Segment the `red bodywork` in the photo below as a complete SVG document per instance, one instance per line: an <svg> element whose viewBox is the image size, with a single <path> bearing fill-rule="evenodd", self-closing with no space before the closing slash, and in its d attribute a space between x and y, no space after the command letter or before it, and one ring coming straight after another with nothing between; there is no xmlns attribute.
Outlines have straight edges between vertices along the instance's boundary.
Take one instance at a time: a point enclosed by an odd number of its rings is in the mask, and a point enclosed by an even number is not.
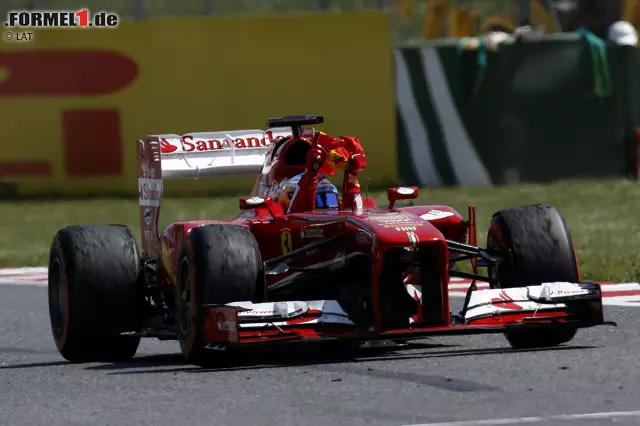
<svg viewBox="0 0 640 426"><path fill-rule="evenodd" d="M372 200L364 198L362 209L343 209L339 211L311 211L286 214L278 201L267 197L275 182L273 168L275 162L283 159L274 157L275 140L267 152L268 158L249 197L263 197L263 202L252 208L244 198L240 202L242 213L230 223L214 220L182 221L174 222L160 233L158 223L162 195L161 140L157 137L148 137L138 142L139 187L143 261L156 260L156 286L169 299L173 297L178 260L190 230L198 226L220 223L228 223L248 228L258 242L263 263L318 241L327 240L340 235L344 237L343 243L332 251L309 257L301 266L306 266L353 253L365 253L371 255L371 285L374 318L373 327L365 331L355 331L352 327L336 325L304 324L304 319L297 318L286 330L276 327L254 330L239 330L238 325L238 313L236 309L224 306L209 308L205 333L208 343L247 343L323 339L329 337L351 339L413 338L426 335L504 332L505 324L534 322L542 325L552 316L562 322L564 313L552 312L540 313L532 320L529 314L516 311L464 325L452 325L449 307L449 271L455 261L449 252L448 241L476 245L475 208L471 205L467 221L450 206L440 205L378 208ZM419 308L413 320L416 325L423 323L423 319L430 318L429 324L400 329L385 329L382 323L380 292L380 281L386 254L392 248L428 250L439 278L428 282L431 288L422 288L422 298L415 293ZM407 286L423 286L419 269L410 269L404 272L403 283ZM285 177L299 172L299 168L293 167ZM417 188L412 188L415 192L404 199L415 198L418 194ZM318 314L309 309L306 320ZM269 276L266 284L271 284L277 279ZM390 190L390 196L397 195L398 188Z"/></svg>

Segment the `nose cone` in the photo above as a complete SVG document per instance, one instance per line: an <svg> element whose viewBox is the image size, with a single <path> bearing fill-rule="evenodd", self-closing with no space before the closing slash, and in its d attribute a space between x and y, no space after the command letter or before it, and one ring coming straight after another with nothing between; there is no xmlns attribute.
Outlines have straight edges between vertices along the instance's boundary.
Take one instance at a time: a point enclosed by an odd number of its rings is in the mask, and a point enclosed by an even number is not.
<svg viewBox="0 0 640 426"><path fill-rule="evenodd" d="M428 221L416 215L406 212L399 212L380 215L371 215L368 219L369 224L375 229L377 242L389 245L416 246L420 244L432 241L444 241L445 237L439 230Z"/></svg>

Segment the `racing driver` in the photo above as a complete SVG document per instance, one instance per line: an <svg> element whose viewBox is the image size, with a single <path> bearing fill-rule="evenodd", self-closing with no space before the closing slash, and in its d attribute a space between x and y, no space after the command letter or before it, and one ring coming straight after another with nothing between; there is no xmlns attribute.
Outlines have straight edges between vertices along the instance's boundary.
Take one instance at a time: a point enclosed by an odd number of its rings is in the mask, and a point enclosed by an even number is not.
<svg viewBox="0 0 640 426"><path fill-rule="evenodd" d="M316 208L338 208L338 189L326 179L325 175L334 176L337 170L344 170L342 190L343 197L342 201L344 209L362 209L362 201L360 185L358 181L358 173L366 167L366 159L361 145L358 138L346 136L335 138L319 131L313 136L313 144L306 157L306 171L282 183L279 189L278 197L285 206L289 204L288 213L292 213L312 210Z"/></svg>

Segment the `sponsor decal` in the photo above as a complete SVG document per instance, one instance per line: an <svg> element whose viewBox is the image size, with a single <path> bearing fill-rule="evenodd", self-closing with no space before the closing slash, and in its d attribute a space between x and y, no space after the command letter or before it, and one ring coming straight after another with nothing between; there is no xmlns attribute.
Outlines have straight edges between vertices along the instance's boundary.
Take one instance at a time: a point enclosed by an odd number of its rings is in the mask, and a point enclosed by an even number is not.
<svg viewBox="0 0 640 426"><path fill-rule="evenodd" d="M416 233L412 232L407 232L407 234L409 241L412 246L415 246L419 244L419 239Z"/></svg>
<svg viewBox="0 0 640 426"><path fill-rule="evenodd" d="M221 313L215 313L215 320L217 327L217 331L229 331L227 332L235 331L237 326L236 321L228 319L226 319L225 315Z"/></svg>
<svg viewBox="0 0 640 426"><path fill-rule="evenodd" d="M261 204L265 202L265 199L260 197L253 197L246 200L246 204L251 205L257 205Z"/></svg>
<svg viewBox="0 0 640 426"><path fill-rule="evenodd" d="M164 154L172 153L178 149L178 147L169 142L166 138L161 138L160 141L161 153Z"/></svg>
<svg viewBox="0 0 640 426"><path fill-rule="evenodd" d="M558 283L543 283L539 296L536 297L532 295L531 298L535 300L538 299L551 300L554 298L559 298L577 296L582 296L591 294L590 290L575 286L574 284L570 283L556 282Z"/></svg>
<svg viewBox="0 0 640 426"><path fill-rule="evenodd" d="M234 308L228 307L219 307L208 310L207 317L203 331L203 339L205 343L221 343L225 342L234 343L238 343L238 323L236 319L237 313Z"/></svg>
<svg viewBox="0 0 640 426"><path fill-rule="evenodd" d="M378 215L380 214L373 215L369 217L370 219L381 223L385 223L398 222L410 220L411 217L406 214L391 213L387 214Z"/></svg>
<svg viewBox="0 0 640 426"><path fill-rule="evenodd" d="M550 294L548 295L553 296L564 296L579 295L583 295L591 293L587 290L581 289L577 289L575 290L551 290Z"/></svg>
<svg viewBox="0 0 640 426"><path fill-rule="evenodd" d="M360 229L359 228L356 232L356 242L361 245L367 245L371 243L372 241L372 237L370 233L364 230Z"/></svg>
<svg viewBox="0 0 640 426"><path fill-rule="evenodd" d="M139 206L160 207L160 201L162 197L163 185L162 179L138 178L139 188Z"/></svg>
<svg viewBox="0 0 640 426"><path fill-rule="evenodd" d="M324 230L323 228L313 227L305 227L301 229L300 233L300 237L304 239L308 239L323 238L324 236Z"/></svg>
<svg viewBox="0 0 640 426"><path fill-rule="evenodd" d="M191 135L183 135L179 140L163 138L160 139L161 153L168 154L176 151L182 147L182 151L187 152L191 152L216 151L230 148L231 143L235 149L242 149L266 147L272 144L273 141L285 138L285 136L281 135L274 137L272 132L266 131L267 137L243 137L229 138L225 137L210 139L196 139Z"/></svg>
<svg viewBox="0 0 640 426"><path fill-rule="evenodd" d="M140 158L138 164L138 173L139 177L149 178L153 178L152 179L156 177L156 171L155 167L151 167L143 158Z"/></svg>
<svg viewBox="0 0 640 426"><path fill-rule="evenodd" d="M385 228L394 228L394 227L399 230L405 230L403 229L398 229L398 227L419 227L424 226L424 222L399 221L401 222L389 223L388 223L382 226Z"/></svg>
<svg viewBox="0 0 640 426"><path fill-rule="evenodd" d="M354 197L355 208L358 210L362 210L363 206L363 202L362 199L361 194L356 194Z"/></svg>
<svg viewBox="0 0 640 426"><path fill-rule="evenodd" d="M287 254L292 251L292 236L291 231L287 229L282 231L281 238L281 245L283 254Z"/></svg>
<svg viewBox="0 0 640 426"><path fill-rule="evenodd" d="M420 216L422 219L429 220L436 220L452 216L455 214L452 212L446 212L438 210L430 210L429 212Z"/></svg>
<svg viewBox="0 0 640 426"><path fill-rule="evenodd" d="M275 311L271 309L269 310L259 310L243 311L238 313L238 316L269 316L274 315Z"/></svg>
<svg viewBox="0 0 640 426"><path fill-rule="evenodd" d="M492 298L491 301L492 305L497 305L502 308L512 310L522 310L522 307L514 302L514 301L504 290L499 293L498 298Z"/></svg>
<svg viewBox="0 0 640 426"><path fill-rule="evenodd" d="M151 226L152 218L152 209L148 207L144 209L144 222L146 226Z"/></svg>
<svg viewBox="0 0 640 426"><path fill-rule="evenodd" d="M405 227L396 227L396 230L399 231L416 231L417 229L417 227L413 226L409 226Z"/></svg>
<svg viewBox="0 0 640 426"><path fill-rule="evenodd" d="M397 187L397 193L404 195L409 195L414 193L415 192L414 189L410 188L403 187L399 187L398 189Z"/></svg>
<svg viewBox="0 0 640 426"><path fill-rule="evenodd" d="M143 234L144 234L144 239L147 244L150 244L155 241L155 238L154 231L150 230L145 230Z"/></svg>

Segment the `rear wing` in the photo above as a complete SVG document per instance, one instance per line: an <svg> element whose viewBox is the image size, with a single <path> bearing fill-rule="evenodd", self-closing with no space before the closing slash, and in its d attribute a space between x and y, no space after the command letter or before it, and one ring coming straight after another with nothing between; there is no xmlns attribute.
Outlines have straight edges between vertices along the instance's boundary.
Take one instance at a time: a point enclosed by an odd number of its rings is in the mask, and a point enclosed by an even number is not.
<svg viewBox="0 0 640 426"><path fill-rule="evenodd" d="M142 140L138 140L138 150L139 178L152 178L165 180L182 179L193 179L230 174L241 174L256 173L260 171L264 162L266 154L274 140L292 136L291 128L279 128L266 131L256 129L213 132L201 132L182 135L172 134L164 134L147 136ZM153 165L148 163L150 158L154 158ZM152 177L148 172L155 168Z"/></svg>
<svg viewBox="0 0 640 426"><path fill-rule="evenodd" d="M273 128L266 131L259 129L192 133L183 135L169 134L151 135L137 141L137 155L140 219L142 237L141 244L144 259L158 258L161 250L158 225L164 180L187 179L235 174L259 173L274 141L292 136L292 128Z"/></svg>

